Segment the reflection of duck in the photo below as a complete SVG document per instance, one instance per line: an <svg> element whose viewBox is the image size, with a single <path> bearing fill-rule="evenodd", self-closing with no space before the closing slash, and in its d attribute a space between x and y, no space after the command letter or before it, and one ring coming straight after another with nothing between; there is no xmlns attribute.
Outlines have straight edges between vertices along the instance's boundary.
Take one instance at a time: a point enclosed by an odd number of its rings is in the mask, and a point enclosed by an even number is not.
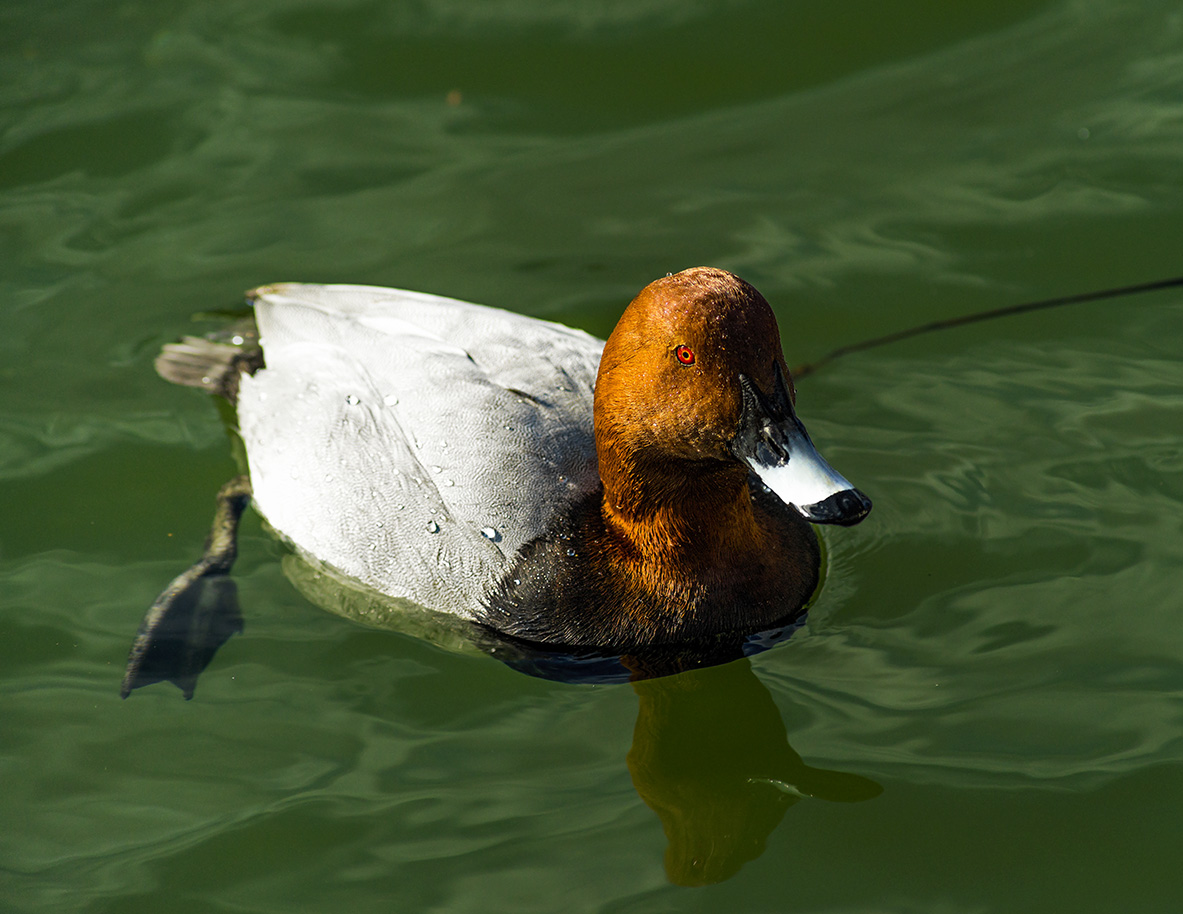
<svg viewBox="0 0 1183 914"><path fill-rule="evenodd" d="M881 793L881 786L860 776L808 767L790 747L779 711L746 660L664 678L634 682L640 705L628 764L637 793L660 817L668 842L665 859L667 878L679 885L702 885L724 881L763 852L766 839L789 807L804 797L849 802L871 799Z"/></svg>
<svg viewBox="0 0 1183 914"><path fill-rule="evenodd" d="M722 270L696 268L651 283L628 306L606 344L556 324L424 294L369 287L278 285L254 293L261 354L193 338L163 353L157 367L171 380L221 392L236 404L256 504L274 528L301 552L390 597L438 610L532 643L629 649L767 629L795 617L818 583L819 549L809 522L852 524L866 516L871 502L821 460L797 417L775 317L764 298L746 282Z"/></svg>

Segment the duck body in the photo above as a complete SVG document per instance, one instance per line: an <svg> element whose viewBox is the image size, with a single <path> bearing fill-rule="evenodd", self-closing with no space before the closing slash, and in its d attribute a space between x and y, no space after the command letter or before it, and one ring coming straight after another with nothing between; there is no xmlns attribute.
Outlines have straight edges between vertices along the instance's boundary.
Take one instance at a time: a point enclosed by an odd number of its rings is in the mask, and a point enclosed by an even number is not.
<svg viewBox="0 0 1183 914"><path fill-rule="evenodd" d="M531 643L627 649L767 628L797 616L817 585L821 552L811 523L857 523L871 503L819 458L797 417L772 310L753 287L723 270L698 268L657 280L634 299L607 343L557 324L424 293L362 286L271 285L252 293L264 361L236 377L236 406L256 506L273 528L299 551L382 594L459 617Z"/></svg>

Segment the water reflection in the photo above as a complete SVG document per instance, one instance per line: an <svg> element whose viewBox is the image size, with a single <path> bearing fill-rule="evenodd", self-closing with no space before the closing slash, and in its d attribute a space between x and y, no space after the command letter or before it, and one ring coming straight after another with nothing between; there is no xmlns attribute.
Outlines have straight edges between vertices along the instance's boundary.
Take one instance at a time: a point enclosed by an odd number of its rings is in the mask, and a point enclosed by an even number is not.
<svg viewBox="0 0 1183 914"><path fill-rule="evenodd" d="M671 883L695 887L725 881L763 853L766 840L789 808L804 798L851 803L875 798L883 789L862 776L810 767L789 745L786 728L768 690L754 674L749 657L787 638L803 624L803 617L782 628L745 637L721 638L708 643L652 648L644 654L618 656L551 652L487 633L477 641L484 651L527 674L568 682L630 682L638 698L638 714L627 762L637 795L659 816L668 842L664 867Z"/></svg>
<svg viewBox="0 0 1183 914"><path fill-rule="evenodd" d="M648 646L625 655L588 649L555 648L522 641L482 627L474 629L469 638L481 651L528 675L560 682L596 684L631 682L658 678L715 666L760 653L787 639L804 624L805 617L803 613L773 629L748 634L726 633L692 642Z"/></svg>
<svg viewBox="0 0 1183 914"><path fill-rule="evenodd" d="M781 716L767 688L757 679L747 658L735 662L668 677L633 682L639 705L632 746L627 761L634 785L642 800L659 815L668 841L664 865L670 882L681 885L703 885L726 880L763 853L768 835L775 829L788 809L805 797L842 802L866 801L881 794L881 786L861 776L809 767L790 746Z"/></svg>
<svg viewBox="0 0 1183 914"><path fill-rule="evenodd" d="M627 765L638 796L658 815L666 836L665 869L670 882L691 887L725 881L764 852L766 841L789 808L804 798L850 803L875 798L882 789L862 776L810 767L789 745L785 725L768 689L755 676L748 656L790 636L800 623L770 632L625 656L549 652L468 626L466 637L468 651L479 649L530 675L567 682L629 682L638 699L638 711ZM197 677L218 649L242 624L235 587L224 566L216 564L199 574L192 569L172 583L149 612L133 649L123 692L167 679L191 698ZM321 569L290 556L285 569L305 595L339 614L374 619L374 596L357 590ZM454 619L450 637L441 637L444 627L429 631L420 619L416 634L455 648L463 644ZM388 607L392 617L399 617L398 607Z"/></svg>

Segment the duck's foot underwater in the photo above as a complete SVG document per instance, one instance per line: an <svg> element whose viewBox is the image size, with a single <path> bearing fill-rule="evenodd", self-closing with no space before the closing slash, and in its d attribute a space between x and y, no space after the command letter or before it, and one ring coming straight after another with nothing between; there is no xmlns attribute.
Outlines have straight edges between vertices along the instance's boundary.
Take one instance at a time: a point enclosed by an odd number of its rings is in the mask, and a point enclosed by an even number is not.
<svg viewBox="0 0 1183 914"><path fill-rule="evenodd" d="M136 688L166 680L175 684L189 700L193 695L198 675L204 670L220 647L234 634L242 631L243 623L238 604L236 586L229 573L237 555L237 535L239 520L251 497L250 481L246 476L239 476L226 483L218 492L216 514L202 558L168 585L145 614L131 648L120 694L124 699Z"/></svg>

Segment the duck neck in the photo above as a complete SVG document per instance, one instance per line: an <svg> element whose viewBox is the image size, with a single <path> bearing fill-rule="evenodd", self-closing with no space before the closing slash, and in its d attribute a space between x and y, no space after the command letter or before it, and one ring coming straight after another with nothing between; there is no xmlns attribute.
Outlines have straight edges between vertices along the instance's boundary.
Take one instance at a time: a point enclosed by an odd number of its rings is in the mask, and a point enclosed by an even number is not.
<svg viewBox="0 0 1183 914"><path fill-rule="evenodd" d="M653 466L636 460L606 468L601 460L601 473L605 483L602 510L607 529L620 541L632 562L645 567L647 576L664 567L680 577L689 568L710 579L712 569L735 569L738 558L758 547L761 537L748 487L746 467L713 461L663 463Z"/></svg>

